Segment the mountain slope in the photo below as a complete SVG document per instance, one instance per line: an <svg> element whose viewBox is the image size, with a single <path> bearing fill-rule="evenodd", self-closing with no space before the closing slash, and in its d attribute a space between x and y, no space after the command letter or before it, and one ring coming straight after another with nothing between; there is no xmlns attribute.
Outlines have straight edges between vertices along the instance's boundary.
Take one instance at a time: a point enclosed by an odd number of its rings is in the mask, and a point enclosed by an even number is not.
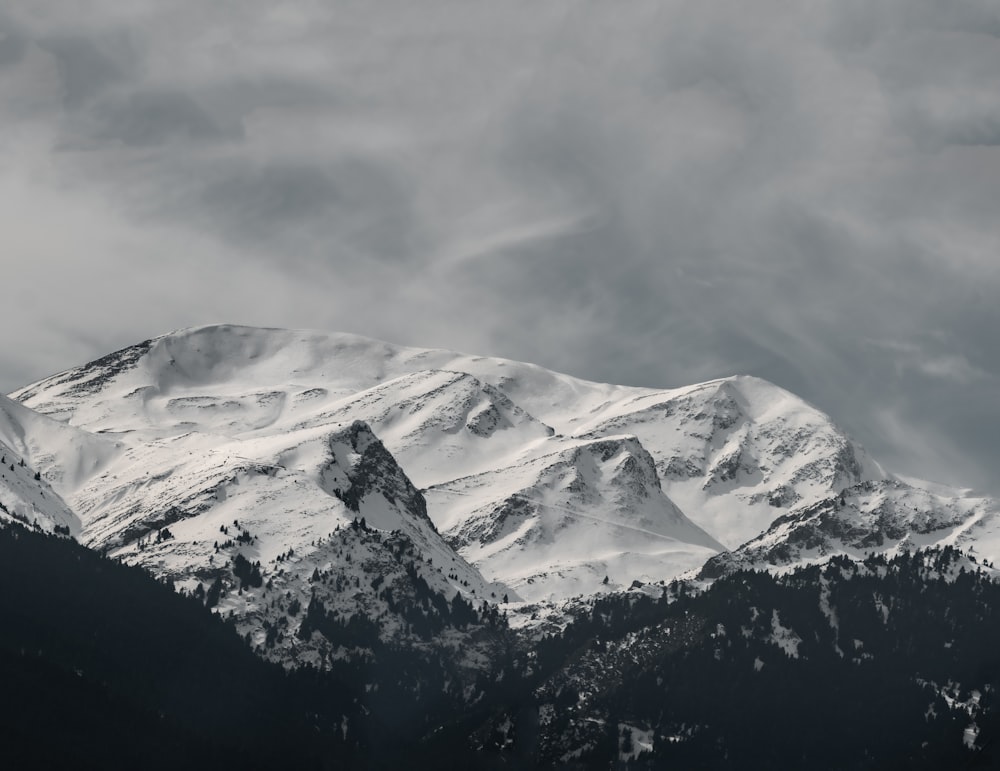
<svg viewBox="0 0 1000 771"><path fill-rule="evenodd" d="M52 486L48 478L34 469L33 460L41 458L70 458L74 470L78 472L84 457L80 447L89 445L84 432L73 429L36 413L5 397L0 396L0 522L15 521L49 532L56 531L75 535L80 532L81 526L78 518ZM57 476L63 478L63 470L56 460ZM43 445L54 450L41 451Z"/></svg>
<svg viewBox="0 0 1000 771"><path fill-rule="evenodd" d="M792 505L813 503L858 482L885 478L885 473L822 413L783 389L757 378L740 376L627 399L573 425L574 435L599 436L613 430L635 434L652 453L664 483L664 490L699 524L732 549L755 536Z"/></svg>
<svg viewBox="0 0 1000 771"><path fill-rule="evenodd" d="M539 642L525 655L533 673L529 694L499 709L475 734L479 747L517 767L746 769L751 768L996 768L1000 713L996 698L1000 674L995 638L1000 631L1000 587L996 573L950 547L894 556L875 555L861 562L840 558L777 576L764 572L735 572L701 593L679 583L652 594L641 590L599 598L562 631Z"/></svg>
<svg viewBox="0 0 1000 771"><path fill-rule="evenodd" d="M546 443L547 454L530 453L509 466L452 481L427 490L441 520L449 526L445 532L460 552L490 575L499 576L528 601L552 600L622 588L637 580L656 580L683 572L686 566L700 565L723 547L689 520L663 493L651 457L634 436L620 436L589 440L564 440Z"/></svg>
<svg viewBox="0 0 1000 771"><path fill-rule="evenodd" d="M106 559L65 538L56 538L15 526L0 530L0 615L0 670L4 675L5 693L0 705L0 740L6 769L67 768L128 769L320 767L320 757L342 768L351 757L350 747L369 743L369 731L359 701L364 686L339 678L304 672L293 677L256 657L228 625L143 572Z"/></svg>
<svg viewBox="0 0 1000 771"><path fill-rule="evenodd" d="M224 326L184 330L145 342L24 388L14 395L21 402L113 444L115 452L64 494L82 519L81 539L95 547L116 549L166 575L171 559L213 558L216 531L232 519L251 522L260 539L246 557L271 562L290 545L311 544L354 517L326 478L330 436L359 420L365 421L426 499L427 530L418 548L442 567L452 591L550 601L678 576L728 547L712 564L784 565L904 543L963 543L996 558L994 503L947 503L963 499L959 490L922 496L885 472L827 416L788 392L756 377L732 377L674 389L636 388L583 381L529 364L438 350L407 348L346 334ZM860 501L873 489L917 514L898 517L878 547L879 504ZM139 554L166 525L179 541ZM815 517L830 510L839 524L816 531ZM431 542L435 528L461 556ZM58 474L56 457L42 471ZM170 524L195 517L204 525ZM859 503L837 508L842 496ZM400 521L423 519L412 511Z"/></svg>
<svg viewBox="0 0 1000 771"><path fill-rule="evenodd" d="M145 568L230 618L264 655L288 663L322 663L339 654L331 641L353 617L365 620L365 635L342 637L366 648L375 641L420 642L430 629L480 624L478 613L469 613L470 603L497 603L509 590L489 582L450 549L428 518L424 498L366 424L352 420L303 422L301 410L281 421L287 394L249 382L218 380L228 362L211 358L172 356L172 340L147 343L51 379L63 405L53 412L74 424L59 423L11 401L12 435L39 460L44 477L58 476L78 517L71 531L83 544ZM318 623L315 615L337 617L337 624ZM308 627L306 610L314 605L313 633ZM470 643L468 656L480 655ZM88 473L68 473L79 466Z"/></svg>
<svg viewBox="0 0 1000 771"><path fill-rule="evenodd" d="M1000 556L1000 503L992 499L940 489L926 489L897 480L863 482L845 489L838 495L796 508L773 522L767 530L735 550L715 556L700 571L701 577L714 577L736 569L788 569L795 566L826 561L839 554L859 559L874 552L896 553L930 547L954 546L992 562Z"/></svg>
<svg viewBox="0 0 1000 771"><path fill-rule="evenodd" d="M245 520L275 539L284 528L294 531L332 506L333 485L322 478L317 450L331 433L356 420L366 420L416 485L437 491L463 478L478 477L476 496L467 490L445 502L435 494L427 510L430 519L493 581L515 581L520 591L531 577L539 596L556 597L595 591L609 570L626 585L638 577L669 578L704 561L719 545L692 523L663 495L648 453L632 438L630 457L639 458L644 469L627 484L640 484L649 511L642 513L666 547L636 544L634 522L603 529L604 554L591 565L578 540L559 538L565 549L522 554L534 572L505 570L503 561L490 560L459 533L466 523L499 506L514 493L545 499L551 481L543 472L561 452L579 455L580 440L567 440L510 395L541 405L541 388L556 388L548 398L580 393L585 400L608 398L618 387L584 383L528 365L436 351L402 348L349 335L219 326L182 331L149 341L25 388L15 394L23 403L120 442L124 447L115 464L81 484L70 497L84 521L83 540L96 547L116 549L167 575L168 563L136 554L135 543L166 526L186 547L157 545L156 553L201 551L201 559L210 556L211 530L195 534L189 525L171 523L197 516L217 528L230 519ZM579 516L593 539L595 521L620 519L630 504L621 494L623 474L590 474L589 508L609 509L596 520ZM478 597L516 596L516 591L487 585L457 561L454 583ZM498 469L522 469L516 490ZM588 579L562 582L558 572L567 568ZM308 540L327 535L332 528L315 525ZM273 560L281 550L263 550L258 556ZM269 509L268 525L253 519Z"/></svg>
<svg viewBox="0 0 1000 771"><path fill-rule="evenodd" d="M394 346L348 335L221 326L173 332L31 385L0 405L0 519L34 522L151 573L231 623L253 650L310 678L341 677L339 715L324 713L327 696L309 687L301 700L277 699L278 714L307 714L338 752L347 749L360 768L402 763L419 767L749 767L955 767L986 762L997 729L996 557L1000 555L1000 508L996 501L889 476L822 413L772 383L740 376L665 391L591 383L516 362ZM39 682L86 704L65 663L39 656ZM51 603L61 621L89 630L53 581L34 588L56 596L15 610L26 617ZM128 711L128 698L90 700L113 719ZM46 652L63 631L50 622L32 630ZM16 643L0 659L24 684ZM140 702L137 723L155 741L159 734ZM68 646L104 656L89 636ZM76 548L67 538L39 541ZM99 634L119 635L114 621Z"/></svg>

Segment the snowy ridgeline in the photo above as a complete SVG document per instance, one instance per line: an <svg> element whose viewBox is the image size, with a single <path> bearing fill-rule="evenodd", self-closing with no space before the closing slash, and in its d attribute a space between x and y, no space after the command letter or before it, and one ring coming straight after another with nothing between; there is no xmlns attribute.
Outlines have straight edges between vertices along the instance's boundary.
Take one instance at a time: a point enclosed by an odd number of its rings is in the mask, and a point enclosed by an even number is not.
<svg viewBox="0 0 1000 771"><path fill-rule="evenodd" d="M528 364L436 350L405 348L350 335L217 326L182 331L143 343L36 383L3 400L3 442L34 471L26 481L17 473L2 494L37 520L67 528L83 543L149 569L191 593L216 591L216 608L233 616L256 644L290 652L299 659L336 655L301 630L312 596L322 594L323 612L345 625L353 615L377 620L381 634L420 636L419 623L399 621L398 596L420 604L425 614L449 623L456 595L483 619L507 611L524 623L573 597L588 597L684 575L710 580L738 567L759 566L785 570L845 553L852 556L953 543L994 561L1000 549L998 504L957 491L930 490L892 478L824 415L791 394L757 378L735 377L666 391L585 382Z"/></svg>

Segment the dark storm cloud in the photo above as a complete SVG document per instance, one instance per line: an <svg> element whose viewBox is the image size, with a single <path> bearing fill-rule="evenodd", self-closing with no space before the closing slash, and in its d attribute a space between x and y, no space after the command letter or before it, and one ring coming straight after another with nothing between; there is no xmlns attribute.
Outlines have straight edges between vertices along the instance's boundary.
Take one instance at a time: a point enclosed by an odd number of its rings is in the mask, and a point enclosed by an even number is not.
<svg viewBox="0 0 1000 771"><path fill-rule="evenodd" d="M212 120L206 111L189 95L173 91L147 91L130 94L126 99L111 101L96 108L98 125L97 137L106 141L120 141L127 145L140 146L158 145L177 137L195 140L210 140L222 138L225 134Z"/></svg>
<svg viewBox="0 0 1000 771"><path fill-rule="evenodd" d="M0 208L7 246L6 388L168 328L219 320L349 330L411 344L443 346L526 359L586 377L648 385L676 385L740 371L767 377L818 404L863 441L890 469L993 489L1000 416L992 403L1000 385L1000 224L1000 7L987 0L833 0L797 6L766 0L749 9L743 3L634 2L626 6L584 2L421 4L220 2L40 3L0 19Z"/></svg>
<svg viewBox="0 0 1000 771"><path fill-rule="evenodd" d="M300 225L322 217L340 202L341 196L331 176L320 169L308 166L271 165L258 169L240 169L233 175L210 184L203 190L199 204L208 209L210 219L220 219L237 234L242 233L258 237L269 228L286 224Z"/></svg>
<svg viewBox="0 0 1000 771"><path fill-rule="evenodd" d="M221 171L219 178L207 182L195 199L204 228L220 230L230 240L272 243L279 248L293 245L313 254L321 261L347 247L362 250L375 259L392 259L400 256L408 218L406 209L408 198L396 183L390 170L361 159L345 159L325 167L297 162L271 162L258 167L241 164Z"/></svg>
<svg viewBox="0 0 1000 771"><path fill-rule="evenodd" d="M62 95L67 109L71 111L79 108L123 78L122 70L112 57L100 50L93 40L80 37L55 37L48 39L44 38L37 41L39 47L52 55L57 68L62 88Z"/></svg>
<svg viewBox="0 0 1000 771"><path fill-rule="evenodd" d="M17 64L23 58L28 46L28 39L4 13L0 12L0 69Z"/></svg>

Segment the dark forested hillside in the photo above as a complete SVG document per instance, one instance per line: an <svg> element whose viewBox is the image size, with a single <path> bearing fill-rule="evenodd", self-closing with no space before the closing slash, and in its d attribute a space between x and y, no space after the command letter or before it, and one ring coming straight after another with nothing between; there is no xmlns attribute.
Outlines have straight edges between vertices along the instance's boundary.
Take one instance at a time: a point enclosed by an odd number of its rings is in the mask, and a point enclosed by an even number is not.
<svg viewBox="0 0 1000 771"><path fill-rule="evenodd" d="M305 671L290 676L255 656L234 631L198 603L178 595L140 570L111 562L71 541L15 527L0 530L0 668L5 697L0 702L0 737L4 768L275 768L287 763L304 768L334 764L349 757L356 740L340 726L355 728L359 720L357 698L346 684L326 682L318 673Z"/></svg>
<svg viewBox="0 0 1000 771"><path fill-rule="evenodd" d="M734 768L814 768L843 769L999 767L1000 585L969 558L950 548L856 562L840 558L784 576L742 571L722 578L703 591L681 583L602 597L560 633L534 642L497 629L498 659L487 663L473 687L459 693L446 659L427 650L377 649L370 658L348 658L326 673L305 669L291 674L256 657L244 640L194 598L176 594L141 571L112 562L65 539L13 527L0 530L0 674L4 687L0 723L5 768L394 768ZM357 630L343 630L315 607L309 611L311 628L356 644Z"/></svg>
<svg viewBox="0 0 1000 771"><path fill-rule="evenodd" d="M140 569L109 560L69 539L15 526L0 529L0 680L5 686L0 704L0 745L3 749L3 768L185 769L196 768L394 768L404 761L411 767L434 768L445 753L463 766L477 757L463 737L469 715L489 714L461 709L465 698L447 654L430 643L420 648L398 648L375 639L363 639L364 618L345 625L325 614L318 602L306 610L310 627L348 654L322 672L308 667L289 672L256 656L247 641L209 610L203 597L181 596ZM458 600L446 609L452 622L480 626L503 647L507 631L491 613L480 613ZM488 704L487 691L480 687L473 700ZM432 734L439 742L421 742Z"/></svg>
<svg viewBox="0 0 1000 771"><path fill-rule="evenodd" d="M841 558L782 577L746 571L721 579L701 594L675 583L659 599L640 592L604 598L558 636L548 638L528 656L536 671L531 697L501 713L479 734L485 749L525 757L542 767L622 768L814 768L847 769L1000 767L1000 724L995 700L1000 682L1000 586L959 552L947 548L892 558L875 557L859 564Z"/></svg>

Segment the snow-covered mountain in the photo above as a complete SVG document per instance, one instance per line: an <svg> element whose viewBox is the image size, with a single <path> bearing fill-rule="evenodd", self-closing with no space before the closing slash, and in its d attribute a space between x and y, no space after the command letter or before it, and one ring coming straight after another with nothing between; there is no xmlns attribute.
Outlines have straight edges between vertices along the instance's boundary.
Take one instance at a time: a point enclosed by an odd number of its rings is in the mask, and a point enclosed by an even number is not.
<svg viewBox="0 0 1000 771"><path fill-rule="evenodd" d="M254 339L225 328L162 338L52 378L43 392L57 397L56 421L11 401L14 408L32 417L21 444L52 448L33 455L42 478L59 479L61 492L79 518L72 531L83 544L142 567L232 617L251 641L280 659L317 663L332 652L322 635L310 635L310 624L347 623L350 618L366 619L367 629L381 640L420 638L425 630L412 619L421 614L435 629L463 617L464 604L498 603L510 589L487 580L452 550L429 519L424 498L366 423L352 419L303 421L316 410L310 388L292 384L279 391L269 378L222 371L240 357L224 345ZM281 355L280 347L267 350L265 360ZM79 456L91 459L90 466L69 462ZM251 362L257 355L253 348L244 352Z"/></svg>
<svg viewBox="0 0 1000 771"><path fill-rule="evenodd" d="M81 530L79 520L50 483L50 477L44 477L35 468L35 462L47 460L55 478L64 479L68 473L79 473L89 450L99 450L85 433L40 415L5 397L0 395L0 523L14 521L46 531L77 535ZM94 453L93 463L100 464L100 451ZM71 469L63 467L64 459L70 459Z"/></svg>
<svg viewBox="0 0 1000 771"><path fill-rule="evenodd" d="M896 479L865 481L844 489L840 494L812 503L795 507L772 523L769 528L734 551L720 554L709 560L700 572L701 577L711 578L739 568L786 570L806 564L825 562L835 555L846 555L856 560L878 551L890 554L933 546L953 546L992 562L1000 555L1000 502L971 493Z"/></svg>
<svg viewBox="0 0 1000 771"><path fill-rule="evenodd" d="M723 547L685 516L662 492L651 456L633 435L585 439L560 438L526 453L513 464L430 487L428 494L458 550L488 575L500 575L527 600L557 600L579 594L592 594L604 585L618 590L637 580L658 580L683 573L686 565L700 565Z"/></svg>
<svg viewBox="0 0 1000 771"><path fill-rule="evenodd" d="M635 434L653 455L666 492L693 519L731 549L752 538L793 505L811 504L860 481L884 479L886 474L824 414L783 389L756 377L738 376L673 390L635 396L604 407L594 416L574 422L574 434L597 437L612 430Z"/></svg>
<svg viewBox="0 0 1000 771"><path fill-rule="evenodd" d="M589 382L515 361L399 346L346 334L211 325L179 331L117 352L21 389L13 398L43 415L36 445L64 448L35 454L37 465L79 516L79 540L147 567L193 592L239 554L267 574L336 574L352 551L329 541L332 532L369 542L368 534L399 533L426 568L419 576L443 596L552 602L679 576L713 560L707 574L738 564L786 565L826 555L906 544L962 543L995 560L996 505L954 492L922 490L889 475L823 413L775 385L753 377L733 377L675 389L639 388ZM257 601L231 598L220 606L251 618ZM354 605L375 614L379 590L368 587ZM54 425L76 438L45 438ZM312 589L303 584L300 601L308 601ZM369 554L373 569L389 569ZM362 516L369 530L352 526Z"/></svg>
<svg viewBox="0 0 1000 771"><path fill-rule="evenodd" d="M333 722L338 768L351 745L365 768L374 744L399 742L387 766L418 750L427 767L491 765L674 766L788 765L807 757L818 768L923 759L925 768L970 766L997 731L990 644L1000 540L1000 505L996 500L890 475L823 413L773 384L745 376L662 390L587 382L520 362L403 347L346 334L215 326L174 332L35 383L0 401L0 520L65 535L154 575L224 616L259 654L288 666L314 664L289 681L319 683L354 703ZM66 540L24 534L11 527L1 532L34 546L77 547ZM831 724L848 740L827 758ZM830 692L820 714L798 707ZM894 746L885 746L884 715L892 715ZM24 642L16 643L14 671L24 669ZM310 697L293 707L316 721ZM66 677L72 694L82 670Z"/></svg>
<svg viewBox="0 0 1000 771"><path fill-rule="evenodd" d="M162 527L193 540L187 550L209 557L216 539L207 539L225 521L284 515L267 529L277 539L308 531L310 541L330 529L311 530L302 524L335 507L334 485L317 453L331 433L358 420L365 421L406 473L429 497L427 514L441 534L497 586L463 574L457 584L481 595L545 599L595 592L641 579L669 578L698 565L722 547L692 522L664 495L651 456L634 437L575 437L563 435L520 403L521 399L560 420L631 389L587 383L523 364L445 352L403 348L350 335L219 326L182 331L121 351L21 390L15 396L29 406L124 445L116 464L80 483L70 497L84 522L83 542L137 559L165 576L172 572L167 562L132 554ZM207 532L173 522L195 519L212 525ZM247 493L246 474L253 475L256 493ZM576 394L578 405L557 403ZM504 514L513 508L522 510L519 519ZM503 518L492 528L483 522Z"/></svg>

